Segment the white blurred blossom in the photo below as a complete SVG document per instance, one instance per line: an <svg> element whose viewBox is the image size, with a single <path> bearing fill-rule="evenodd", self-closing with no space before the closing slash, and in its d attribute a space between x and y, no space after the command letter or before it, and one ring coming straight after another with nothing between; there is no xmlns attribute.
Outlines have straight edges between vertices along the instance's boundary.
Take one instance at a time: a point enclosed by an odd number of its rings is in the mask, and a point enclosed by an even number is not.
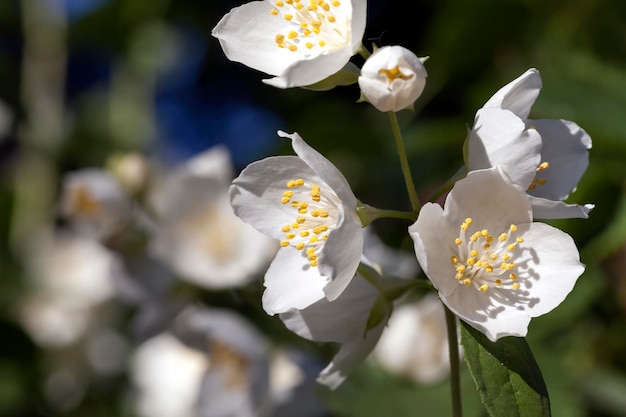
<svg viewBox="0 0 626 417"><path fill-rule="evenodd" d="M208 289L226 289L244 285L262 273L277 250L277 243L243 222L235 215L229 201L228 190L233 175L229 152L225 148L216 147L194 157L165 175L152 192L151 200L156 216L154 231L150 247L151 252L170 266L181 278Z"/></svg>
<svg viewBox="0 0 626 417"><path fill-rule="evenodd" d="M30 278L31 290L20 303L18 314L21 322L34 340L42 346L64 346L75 342L93 325L93 321L97 319L95 309L113 297L115 292L115 282L124 272L119 259L96 241L69 233L60 233L56 235L44 234L37 239L36 243L26 255L24 261Z"/></svg>
<svg viewBox="0 0 626 417"><path fill-rule="evenodd" d="M442 303L432 295L427 295L418 302L403 304L396 307L374 351L374 357L381 366L393 374L405 377L416 383L423 384L431 384L439 382L449 375L449 365L448 344L445 314Z"/></svg>
<svg viewBox="0 0 626 417"><path fill-rule="evenodd" d="M69 223L72 228L83 235L99 239L106 239L122 231L129 221L131 213L131 205L128 195L114 176L104 169L88 168L67 173L63 178L60 205L60 213Z"/></svg>
<svg viewBox="0 0 626 417"><path fill-rule="evenodd" d="M238 314L223 310L189 307L178 316L171 330L151 338L139 347L132 359L131 378L135 387L134 408L140 416L162 417L259 417L268 415L272 403L269 389L269 371L267 343L254 327Z"/></svg>

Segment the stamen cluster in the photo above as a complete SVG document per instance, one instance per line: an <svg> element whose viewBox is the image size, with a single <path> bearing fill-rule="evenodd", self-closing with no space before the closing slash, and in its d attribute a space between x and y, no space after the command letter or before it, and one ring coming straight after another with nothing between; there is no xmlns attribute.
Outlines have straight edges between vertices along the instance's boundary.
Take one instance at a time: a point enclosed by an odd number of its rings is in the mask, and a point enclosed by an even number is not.
<svg viewBox="0 0 626 417"><path fill-rule="evenodd" d="M528 188L528 190L532 190L536 188L538 186L542 186L546 184L548 179L544 178L539 178L536 176L532 181ZM536 170L537 174L538 174L544 171L549 167L549 163L547 162L542 162L537 168Z"/></svg>
<svg viewBox="0 0 626 417"><path fill-rule="evenodd" d="M297 52L302 45L308 50L318 50L327 46L342 46L347 42L346 31L342 29L338 22L344 20L335 14L337 8L341 7L341 2L337 0L327 2L323 0L310 0L308 6L304 5L301 0L275 0L274 7L269 11L273 15L278 16L291 23L293 28L286 33L280 33L275 36L276 45L280 48L285 48L293 52Z"/></svg>
<svg viewBox="0 0 626 417"><path fill-rule="evenodd" d="M337 221L337 212L335 206L338 202L326 195L322 196L321 187L316 184L310 184L301 179L287 181L287 189L280 200L283 205L288 205L297 211L297 216L292 223L284 225L281 230L284 234L284 239L279 242L281 247L293 246L300 251L304 251L312 267L316 267L318 263L318 249L328 237L330 232L334 229Z"/></svg>
<svg viewBox="0 0 626 417"><path fill-rule="evenodd" d="M517 225L511 224L508 231L500 234L497 238L490 234L488 229L478 230L466 239L466 233L473 222L472 218L467 218L460 226L460 233L454 242L457 247L457 255L451 256L450 262L455 268L455 278L461 285L472 286L482 292L486 292L491 286L510 288L514 290L519 290L518 274L515 272L517 265L513 259L516 255L515 251L524 240L522 237L513 238L513 234L518 230Z"/></svg>

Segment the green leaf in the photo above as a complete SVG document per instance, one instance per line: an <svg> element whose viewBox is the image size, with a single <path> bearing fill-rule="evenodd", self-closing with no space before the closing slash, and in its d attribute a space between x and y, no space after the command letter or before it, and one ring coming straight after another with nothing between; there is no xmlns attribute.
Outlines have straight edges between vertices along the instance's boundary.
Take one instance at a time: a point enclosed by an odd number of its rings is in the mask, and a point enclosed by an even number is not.
<svg viewBox="0 0 626 417"><path fill-rule="evenodd" d="M491 417L538 417L551 415L548 393L541 373L528 344L524 338L506 337L492 343L487 337L472 327L461 321L461 340L464 347L465 359L479 391L483 402Z"/></svg>
<svg viewBox="0 0 626 417"><path fill-rule="evenodd" d="M369 315L366 327L366 332L375 327L388 317L391 311L391 306L385 297L379 295L376 299L374 305L373 305Z"/></svg>

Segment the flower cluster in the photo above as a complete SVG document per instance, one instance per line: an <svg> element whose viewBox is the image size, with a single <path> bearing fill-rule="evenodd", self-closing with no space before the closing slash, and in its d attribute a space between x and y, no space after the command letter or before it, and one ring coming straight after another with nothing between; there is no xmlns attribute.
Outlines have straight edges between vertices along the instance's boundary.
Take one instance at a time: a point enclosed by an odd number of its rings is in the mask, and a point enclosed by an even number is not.
<svg viewBox="0 0 626 417"><path fill-rule="evenodd" d="M436 290L442 303L457 317L495 341L506 336L525 336L531 318L550 312L564 300L584 271L575 243L567 233L534 219L587 218L593 206L564 203L587 168L591 137L576 124L565 120L529 119L530 111L542 85L538 70L531 69L495 93L476 114L465 148L466 176L451 183L444 206L430 202L420 207L412 183L409 164L402 161L416 221L408 229L420 265L427 280L395 279L392 263L364 257L364 226L380 217L399 217L390 211L379 210L359 202L342 174L331 162L308 145L298 134L277 133L290 140L296 155L271 157L251 164L231 183L230 200L236 215L279 243L280 248L265 275L263 306L269 315L278 314L288 329L310 340L339 343L342 347L318 380L333 388L373 349L393 312L394 300L412 286L425 284ZM276 0L252 2L230 11L213 30L228 58L276 77L264 81L279 88L348 85L355 66L349 59L357 52L367 59L351 82L358 82L362 101L366 101L395 120L395 112L411 108L423 92L427 76L423 58L400 46L382 46L371 54L360 44L365 28L365 1ZM405 357L410 358L410 348L394 348L406 352ZM387 363L400 363L400 355ZM394 133L401 144L396 122ZM441 355L440 344L432 354ZM378 264L390 265L384 272ZM444 327L442 315L437 326ZM400 145L400 158L406 158Z"/></svg>

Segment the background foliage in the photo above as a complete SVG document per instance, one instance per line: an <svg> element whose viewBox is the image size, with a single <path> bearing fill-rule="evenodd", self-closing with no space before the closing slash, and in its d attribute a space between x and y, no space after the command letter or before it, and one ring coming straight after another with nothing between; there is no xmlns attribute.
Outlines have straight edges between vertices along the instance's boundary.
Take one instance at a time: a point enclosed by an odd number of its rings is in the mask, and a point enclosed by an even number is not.
<svg viewBox="0 0 626 417"><path fill-rule="evenodd" d="M281 92L260 82L263 75L227 60L210 32L220 17L240 2L176 0L3 0L0 4L0 97L12 110L17 119L10 137L0 141L0 400L0 415L13 416L54 415L42 398L43 379L51 357L35 346L14 319L15 302L28 289L15 242L30 226L55 216L52 207L62 173L81 167L103 166L112 153L136 149L173 163L221 142L230 148L238 171L253 160L290 151L275 130L296 131L339 166L363 202L386 208L409 209L387 118L366 104L356 104L359 94L356 85L322 93L296 89ZM570 201L597 204L589 219L553 222L575 238L587 269L570 296L555 312L532 321L528 341L543 372L555 417L626 416L626 151L626 3L607 0L424 0L408 2L370 1L366 41L382 45L401 44L421 56L429 55L427 87L414 112L399 113L416 185L423 200L462 164L462 144L475 112L496 90L532 66L540 70L544 85L531 117L573 119L593 138L590 167ZM336 392L322 391L334 416L437 416L450 414L448 384L420 388L366 364ZM53 119L37 116L24 91L32 87L24 69L27 59L50 65L48 75L54 79L54 60L65 54L68 64L55 75L61 106ZM123 374L114 378L90 382L85 399L66 413L71 416L125 415ZM186 288L201 300L241 310L277 340L293 340L276 318L264 318L255 295L242 304L241 297ZM58 46L39 24L30 25L24 11L34 6L39 19L50 19L49 10L62 6L68 29ZM380 221L375 228L389 245L411 249L404 221ZM467 416L484 415L470 377L463 374L464 405Z"/></svg>

